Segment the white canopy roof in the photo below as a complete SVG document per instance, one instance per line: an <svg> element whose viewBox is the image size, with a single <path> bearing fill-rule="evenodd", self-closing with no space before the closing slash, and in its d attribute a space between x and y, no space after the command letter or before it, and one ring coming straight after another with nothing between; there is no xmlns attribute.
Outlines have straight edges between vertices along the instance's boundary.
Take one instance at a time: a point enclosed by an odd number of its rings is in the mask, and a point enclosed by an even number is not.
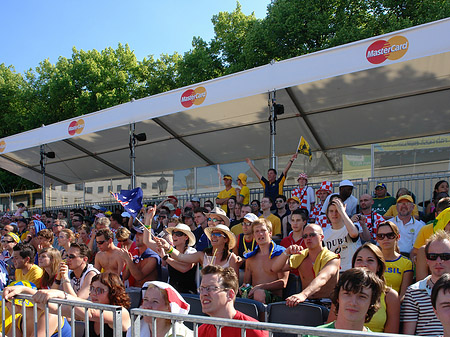
<svg viewBox="0 0 450 337"><path fill-rule="evenodd" d="M46 161L47 184L64 184L130 176L129 124L136 123L136 133L146 132L147 140L136 146L136 174L140 175L164 171L240 161L247 157L254 158L269 157L268 93L276 89L277 103L285 105L285 113L277 118L276 155L293 153L302 134L310 144L313 151L325 151L351 146L450 133L450 18L439 21L384 35L275 63L134 101L97 112L18 134L0 140L0 167L37 183L41 182L39 145L48 144L47 151L54 151L57 158Z"/></svg>

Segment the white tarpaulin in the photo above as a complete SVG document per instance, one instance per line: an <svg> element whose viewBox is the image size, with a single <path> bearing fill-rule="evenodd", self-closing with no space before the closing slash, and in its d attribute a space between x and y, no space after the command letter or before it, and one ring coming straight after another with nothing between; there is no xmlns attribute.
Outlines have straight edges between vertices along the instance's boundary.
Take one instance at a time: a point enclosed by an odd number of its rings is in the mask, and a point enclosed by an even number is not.
<svg viewBox="0 0 450 337"><path fill-rule="evenodd" d="M309 141L313 151L322 151L363 144L449 133L450 101L450 18L264 66L138 100L8 137L0 140L0 167L40 184L39 146L45 144L58 155L55 159L47 159L48 184L71 183L129 176L129 125L136 122L136 133L146 132L148 141L138 143L136 150L136 174L142 174L244 160L245 157L258 158L269 157L268 92L276 90L277 103L284 104L285 114L279 117L277 124L277 155L293 153L301 134Z"/></svg>

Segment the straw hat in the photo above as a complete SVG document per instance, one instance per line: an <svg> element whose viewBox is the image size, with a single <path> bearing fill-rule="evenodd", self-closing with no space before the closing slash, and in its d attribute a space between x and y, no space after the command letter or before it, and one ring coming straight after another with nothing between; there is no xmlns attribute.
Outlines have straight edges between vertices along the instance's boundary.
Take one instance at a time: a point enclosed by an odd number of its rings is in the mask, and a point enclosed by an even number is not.
<svg viewBox="0 0 450 337"><path fill-rule="evenodd" d="M228 247L230 250L233 249L236 244L236 239L235 235L231 232L229 228L224 225L221 224L214 227L208 227L204 230L206 235L211 242L211 235L213 231L219 231L226 235L227 236L229 240Z"/></svg>
<svg viewBox="0 0 450 337"><path fill-rule="evenodd" d="M220 217L225 223L225 224L228 228L230 225L230 221L228 217L227 218L226 213L222 208L215 206L217 207L213 208L211 212L206 214L207 217L210 217L210 215L216 215Z"/></svg>
<svg viewBox="0 0 450 337"><path fill-rule="evenodd" d="M187 235L189 239L188 245L190 246L194 246L196 243L196 239L189 226L181 223L174 227L170 227L166 228L166 230L171 236L174 231L178 231L183 233Z"/></svg>

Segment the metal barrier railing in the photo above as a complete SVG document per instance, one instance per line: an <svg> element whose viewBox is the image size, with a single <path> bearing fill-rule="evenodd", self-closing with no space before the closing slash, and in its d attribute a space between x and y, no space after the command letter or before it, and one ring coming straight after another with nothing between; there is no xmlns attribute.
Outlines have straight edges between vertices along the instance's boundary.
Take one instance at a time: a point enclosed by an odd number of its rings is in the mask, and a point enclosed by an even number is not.
<svg viewBox="0 0 450 337"><path fill-rule="evenodd" d="M113 325L114 337L122 337L122 307L102 304L97 304L92 302L76 301L60 299L50 299L48 303L53 303L57 304L57 310L58 324L57 328L59 337L61 337L61 331L62 327L61 322L63 318L62 311L62 306L70 306L70 322L76 322L75 312L75 308L84 308L84 322L89 322L89 313L87 309L93 309L100 310L100 336L104 337L104 311L111 311L113 315ZM22 294L15 296L15 299L19 299L26 300L33 303L33 308L34 330L37 331L38 317L38 309L33 300L31 295ZM2 336L5 336L6 306L6 301L3 296L3 292L0 292L2 307L1 311L2 325ZM11 327L10 336L15 337L16 335L15 327L16 325L16 305L11 305ZM49 316L50 310L47 302L44 307L45 323L45 329L46 337L53 335L49 331ZM22 322L26 322L27 318L26 306L22 304ZM89 324L84 324L85 336L89 336ZM26 324L22 324L22 335L27 337L26 328ZM76 336L75 329L75 324L71 324L71 336Z"/></svg>
<svg viewBox="0 0 450 337"><path fill-rule="evenodd" d="M386 333L379 333L355 331L348 330L330 329L292 325L273 323L244 321L238 320L200 316L176 314L137 308L131 310L131 323L132 331L131 336L136 337L140 336L140 316L148 316L152 317L152 321L151 328L156 336L156 318L167 319L172 321L172 336L176 336L175 331L175 324L182 324L183 321L193 323L194 336L198 336L198 327L202 324L206 324L215 325L217 329L217 337L222 336L221 331L222 327L233 327L241 329L241 336L246 336L246 330L263 330L269 332L269 337L276 333L291 334L299 336L304 335L327 337L363 336L380 337L397 337L401 336L405 337L409 335L402 335Z"/></svg>
<svg viewBox="0 0 450 337"><path fill-rule="evenodd" d="M378 333L311 327L273 323L255 322L191 315L176 314L164 312L136 308L130 310L131 322L131 336L136 337L141 336L140 328L141 324L141 320L143 316L151 317L152 321L150 328L156 336L156 319L167 319L172 321L172 336L176 336L176 325L185 322L189 322L193 323L194 337L198 336L198 327L202 324L210 324L216 326L217 330L217 336L221 336L221 328L226 327L241 328L241 336L246 336L246 330L263 330L269 332L270 337L277 333L298 335L296 336L307 335L326 337L362 336L381 337L389 337L408 336L385 333ZM85 309L94 309L100 310L100 336L104 337L103 322L103 311L110 311L114 314L113 325L113 333L115 337L122 337L122 307L118 306L99 304L94 303L59 299L50 299L48 303L54 303L58 305L57 309L58 321L58 336L61 337L61 332L62 306L70 306L71 336L76 336L75 327L75 307L81 307ZM49 328L49 307L47 303L44 310L46 329L46 337L50 337ZM2 335L5 336L5 301L3 298L3 292L0 292L2 299ZM84 317L84 322L85 336L89 336L89 318L88 311L85 310ZM38 312L36 304L33 306L34 326L36 332ZM28 295L18 295L14 298L27 300L33 303L32 296ZM15 307L13 304L11 309L12 321L12 326L15 326ZM25 306L22 307L23 323L26 319L26 313ZM23 337L28 335L24 324ZM15 329L13 329L10 335L15 336Z"/></svg>

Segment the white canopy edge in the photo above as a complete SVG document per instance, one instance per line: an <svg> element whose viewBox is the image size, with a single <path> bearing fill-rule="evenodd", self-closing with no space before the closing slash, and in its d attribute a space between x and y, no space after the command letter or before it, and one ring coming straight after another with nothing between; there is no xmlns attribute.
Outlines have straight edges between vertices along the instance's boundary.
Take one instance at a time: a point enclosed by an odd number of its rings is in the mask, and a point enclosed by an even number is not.
<svg viewBox="0 0 450 337"><path fill-rule="evenodd" d="M0 154L4 154L75 137L79 134L70 135L68 131L70 124L83 118L84 128L79 133L83 135L167 115L186 110L195 109L196 105L186 108L181 105L181 95L188 89L202 87L206 88L206 98L201 105L202 107L272 91L341 75L438 54L450 51L450 18L363 40L267 65L182 88L133 101L106 109L7 137L0 141ZM367 48L375 41L388 39L399 35L404 36L408 41L408 49L405 55L397 60L387 60L380 64L371 64L366 57ZM7 159L0 159L3 163Z"/></svg>

